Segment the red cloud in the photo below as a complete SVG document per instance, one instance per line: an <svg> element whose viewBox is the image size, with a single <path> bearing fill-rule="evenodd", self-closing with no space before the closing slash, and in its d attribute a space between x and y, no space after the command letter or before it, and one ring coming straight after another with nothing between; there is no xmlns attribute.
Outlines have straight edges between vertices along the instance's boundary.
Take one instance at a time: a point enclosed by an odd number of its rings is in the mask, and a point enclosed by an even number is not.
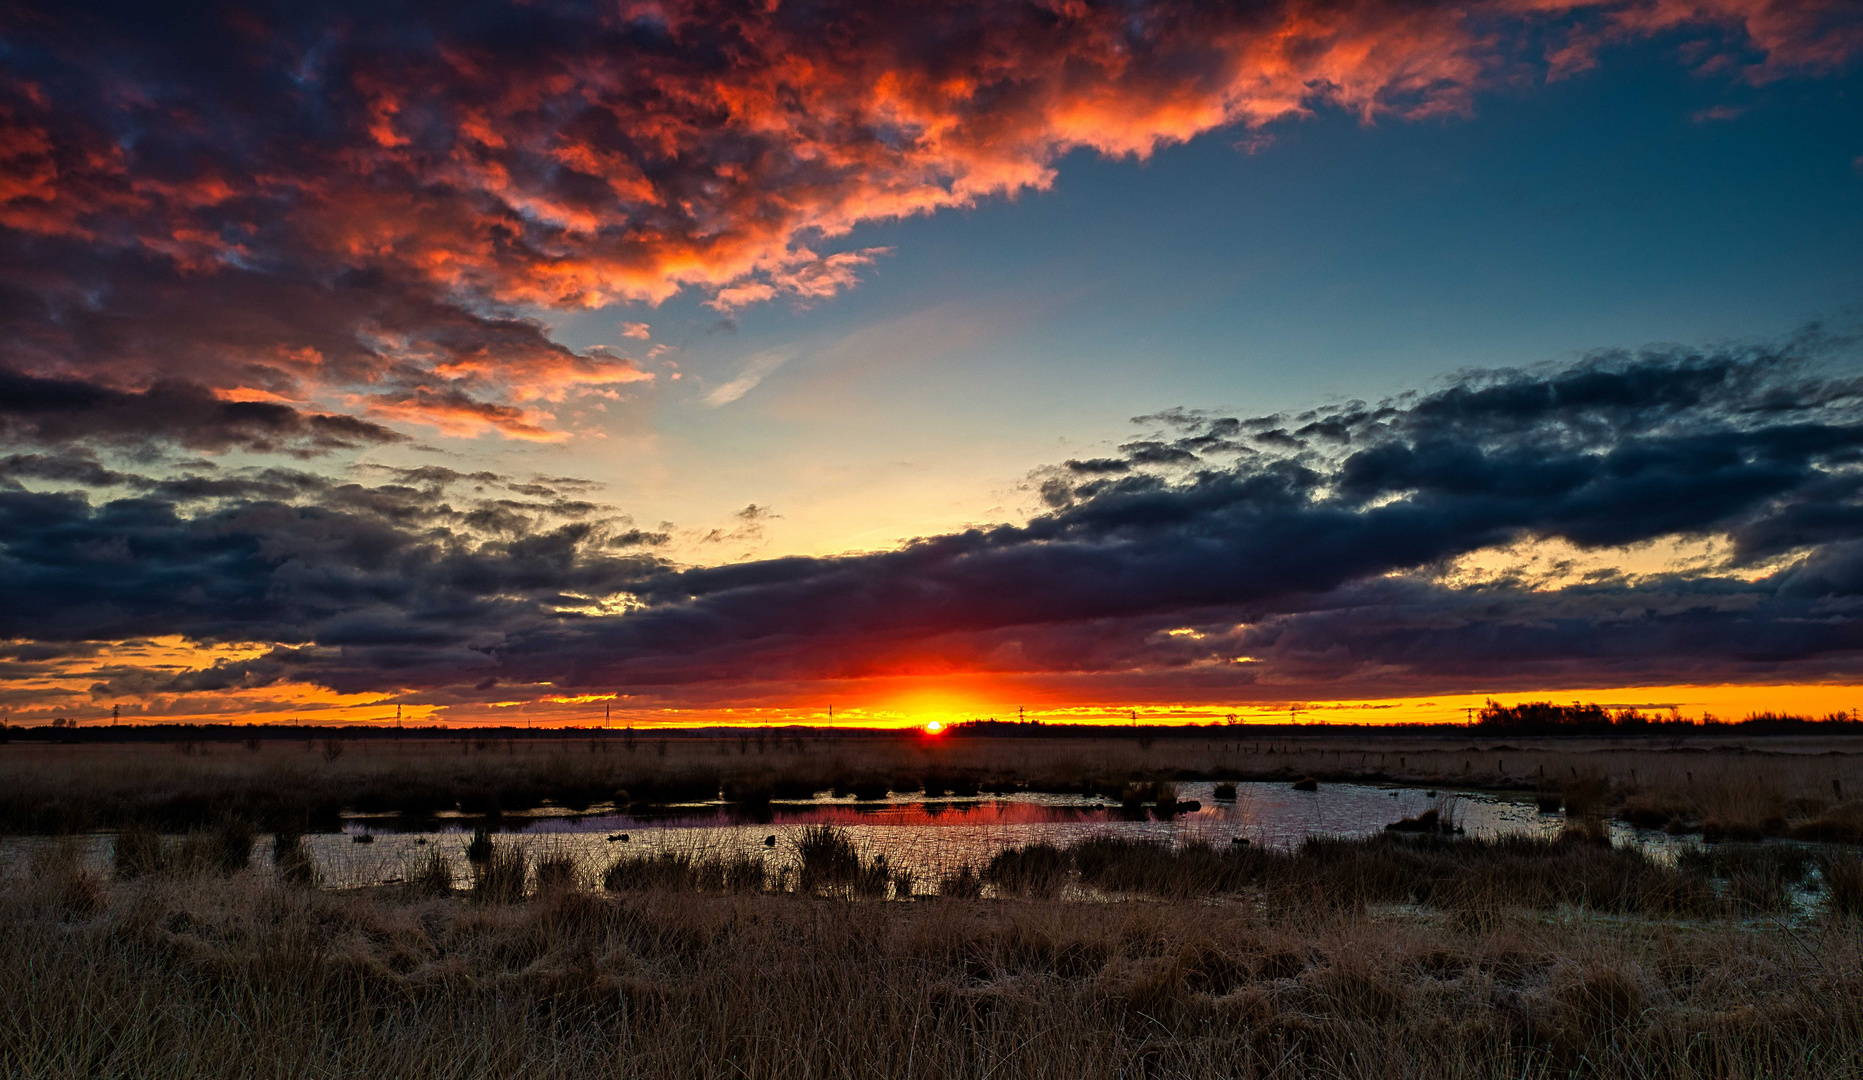
<svg viewBox="0 0 1863 1080"><path fill-rule="evenodd" d="M699 1L593 9L463 4L430 24L403 26L388 9L250 5L217 23L175 18L174 40L58 7L9 19L20 78L0 88L0 228L11 233L0 280L38 295L45 310L145 303L146 309L99 311L116 345L104 350L56 317L14 316L10 362L31 372L90 372L118 384L146 385L161 373L302 396L322 390L396 402L446 400L497 408L648 377L627 360L563 350L517 311L659 301L696 287L720 310L787 296L806 303L852 286L878 250L830 250L852 227L1048 186L1058 157L1076 148L1139 157L1222 126L1258 127L1327 106L1371 119L1461 113L1489 82L1584 69L1610 42L1663 35L1693 41L1692 63L1761 80L1840 67L1863 50L1863 21L1845 0L1495 0L1457 5L1389 0L1290 0L1241 6L1029 4L751 7ZM160 298L182 292L218 298L218 321L179 318ZM275 358L309 349L324 362L282 366Z"/></svg>

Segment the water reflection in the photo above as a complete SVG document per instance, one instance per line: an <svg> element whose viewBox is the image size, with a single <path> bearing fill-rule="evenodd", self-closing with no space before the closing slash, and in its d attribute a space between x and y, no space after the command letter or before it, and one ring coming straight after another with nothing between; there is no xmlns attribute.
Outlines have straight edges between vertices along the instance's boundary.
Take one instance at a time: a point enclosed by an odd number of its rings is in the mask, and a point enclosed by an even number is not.
<svg viewBox="0 0 1863 1080"><path fill-rule="evenodd" d="M1540 811L1529 797L1508 798L1482 792L1445 792L1355 784L1322 784L1316 792L1297 792L1284 782L1240 783L1233 800L1216 800L1211 783L1180 783L1178 798L1200 804L1196 810L1161 816L1153 807L1135 813L1108 799L1029 793L927 799L901 796L866 801L824 794L808 801L776 802L749 815L721 802L594 813L545 812L496 820L454 814L416 821L401 817L350 817L341 831L305 837L320 880L328 887L352 888L398 881L412 864L436 851L452 863L457 881L470 880L465 848L475 827L490 824L501 843L516 844L530 856L568 855L591 882L619 855L677 851L698 855L746 855L765 860L772 870L794 863L794 840L809 826L828 823L846 828L865 856L884 855L893 868L908 870L925 888L963 865L980 866L1002 848L1044 842L1063 845L1094 836L1111 835L1227 845L1237 840L1289 849L1311 836L1359 837L1378 833L1388 824L1436 807L1472 837L1551 836L1564 824L1561 813ZM1637 844L1673 857L1678 839L1617 828L1619 843ZM0 840L0 862L19 867L43 837ZM85 858L99 871L109 870L111 837L87 837ZM255 867L270 870L270 837L262 837L253 854Z"/></svg>
<svg viewBox="0 0 1863 1080"><path fill-rule="evenodd" d="M1314 835L1353 837L1375 834L1391 823L1439 806L1471 836L1552 835L1562 826L1562 814L1540 812L1532 802L1473 792L1448 793L1352 784L1328 784L1313 792L1296 792L1284 783L1238 784L1234 801L1216 801L1210 782L1179 785L1179 798L1201 804L1193 811L1160 816L1155 807L1133 814L1110 800L1033 793L929 800L905 797L863 801L825 796L803 802L780 802L747 816L722 803L579 815L553 814L501 820L501 841L520 845L530 856L567 855L592 879L618 855L673 851L706 856L746 855L767 860L773 869L793 861L794 841L809 826L829 824L845 827L866 856L885 855L889 864L928 884L964 865L980 866L1002 848L1044 842L1063 845L1094 836L1111 835L1227 845L1237 839L1287 849ZM357 818L347 821L344 833L307 837L324 882L340 888L397 880L410 863L436 849L452 861L461 881L469 875L463 849L478 819L439 821L411 829L405 820ZM366 845L353 842L362 834L376 838Z"/></svg>

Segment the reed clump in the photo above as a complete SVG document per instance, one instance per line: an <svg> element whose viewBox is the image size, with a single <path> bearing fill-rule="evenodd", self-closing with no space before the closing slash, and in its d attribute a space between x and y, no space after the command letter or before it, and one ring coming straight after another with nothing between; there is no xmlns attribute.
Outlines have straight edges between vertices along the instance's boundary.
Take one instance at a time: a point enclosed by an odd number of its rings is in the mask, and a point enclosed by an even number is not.
<svg viewBox="0 0 1863 1080"><path fill-rule="evenodd" d="M1313 838L1292 852L1256 846L1177 845L1140 838L1096 837L1060 850L1041 845L1004 852L993 858L988 876L1003 892L1019 891L1023 873L1044 882L1050 892L1072 872L1083 886L1104 892L1181 899L1251 893L1277 909L1317 905L1353 908L1376 904L1422 904L1457 912L1485 907L1572 908L1646 915L1712 915L1724 910L1709 877L1726 869L1665 867L1641 852L1565 837L1549 841L1529 838L1468 839L1427 833L1419 836L1389 835L1357 840ZM1798 880L1778 872L1774 877L1782 883Z"/></svg>
<svg viewBox="0 0 1863 1080"><path fill-rule="evenodd" d="M534 871L536 889L541 893L573 891L580 887L581 872L574 857L562 852L550 852L538 858Z"/></svg>
<svg viewBox="0 0 1863 1080"><path fill-rule="evenodd" d="M1789 907L1791 889L1804 883L1818 860L1810 850L1794 845L1739 843L1726 843L1682 851L1678 861L1680 869L1726 880L1726 897L1741 912L1777 912Z"/></svg>
<svg viewBox="0 0 1863 1080"><path fill-rule="evenodd" d="M853 878L859 869L860 859L858 850L846 830L832 825L809 826L795 841L796 853L800 863L800 870L805 887L811 882L824 883L844 882Z"/></svg>
<svg viewBox="0 0 1863 1080"><path fill-rule="evenodd" d="M410 866L403 877L409 887L416 895L434 897L451 896L456 885L452 864L439 849L431 849Z"/></svg>
<svg viewBox="0 0 1863 1080"><path fill-rule="evenodd" d="M763 891L775 883L762 859L746 854L710 854L681 851L660 851L620 856L608 865L601 877L602 887L610 892L683 891L752 893Z"/></svg>
<svg viewBox="0 0 1863 1080"><path fill-rule="evenodd" d="M105 888L102 880L84 868L76 844L64 839L33 851L28 861L27 876L45 907L59 918L89 918L101 911L105 903Z"/></svg>
<svg viewBox="0 0 1863 1080"><path fill-rule="evenodd" d="M1863 858L1853 853L1831 853L1820 859L1820 869L1826 896L1827 910L1834 915L1848 917L1863 915Z"/></svg>
<svg viewBox="0 0 1863 1080"><path fill-rule="evenodd" d="M516 903L524 898L529 875L528 859L524 851L516 845L502 845L491 841L491 849L483 860L473 864L473 877L472 892L474 898L484 903Z"/></svg>
<svg viewBox="0 0 1863 1080"><path fill-rule="evenodd" d="M166 865L165 843L159 832L138 823L120 830L115 838L113 853L114 874L118 879L130 880L160 872Z"/></svg>
<svg viewBox="0 0 1863 1080"><path fill-rule="evenodd" d="M1020 894L1045 897L1053 895L1067 882L1072 868L1072 857L1069 852L1048 843L1038 843L1015 848L1006 849L993 855L983 872L983 878L995 886L1000 894Z"/></svg>
<svg viewBox="0 0 1863 1080"><path fill-rule="evenodd" d="M227 818L208 829L197 829L177 838L171 838L146 825L135 825L120 831L114 840L113 869L116 877L126 880L161 874L188 874L209 870L224 874L236 873L248 867L255 838L250 825L241 818Z"/></svg>
<svg viewBox="0 0 1863 1080"><path fill-rule="evenodd" d="M1826 807L1818 806L1814 812L1791 824L1789 834L1795 839L1830 843L1863 844L1863 801L1852 801Z"/></svg>
<svg viewBox="0 0 1863 1080"><path fill-rule="evenodd" d="M884 854L868 857L863 855L846 829L824 824L805 828L794 842L797 865L797 887L805 893L823 892L860 896L884 896L893 878L893 869Z"/></svg>
<svg viewBox="0 0 1863 1080"><path fill-rule="evenodd" d="M976 899L982 896L984 884L981 876L969 865L965 865L941 875L938 885L937 895L942 898L953 899Z"/></svg>

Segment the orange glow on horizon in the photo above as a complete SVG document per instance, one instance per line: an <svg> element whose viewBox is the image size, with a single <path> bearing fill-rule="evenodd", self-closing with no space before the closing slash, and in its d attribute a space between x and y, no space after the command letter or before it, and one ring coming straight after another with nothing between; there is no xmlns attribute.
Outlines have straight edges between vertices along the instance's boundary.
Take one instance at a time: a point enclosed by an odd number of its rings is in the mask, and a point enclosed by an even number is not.
<svg viewBox="0 0 1863 1080"><path fill-rule="evenodd" d="M981 693L962 691L943 679L939 688L904 691L874 686L875 705L837 705L831 718L824 708L776 703L735 707L671 705L625 694L551 694L528 700L442 704L418 703L419 691L343 694L304 684L121 700L122 723L320 724L394 726L398 697L405 725L668 729L706 727L785 727L916 730L937 737L970 720L1022 720L1057 726L1178 725L1390 725L1465 723L1490 699L1506 706L1535 701L1592 704L1666 714L1673 710L1686 719L1740 720L1753 713L1773 712L1821 718L1838 712L1854 716L1863 708L1863 685L1837 684L1604 687L1460 693L1399 698L1228 703L1210 701L1046 702L1019 708L985 702ZM12 725L30 727L48 724L55 717L72 717L87 727L109 722L111 699L93 699L74 709L70 700L9 711ZM992 684L989 696L1040 702L1038 695Z"/></svg>
<svg viewBox="0 0 1863 1080"><path fill-rule="evenodd" d="M972 720L1033 721L1052 725L1401 724L1465 722L1491 698L1506 706L1535 701L1581 703L1735 721L1763 711L1817 717L1863 711L1863 687L1853 683L1607 685L1478 689L1437 694L1352 698L1294 697L1303 687L1288 687L1282 700L1223 701L1220 688L1174 684L1168 675L1152 681L988 673L853 679L830 684L717 687L711 700L680 701L652 693L538 687L536 694L466 702L405 687L349 694L296 682L215 690L112 695L98 685L118 665L172 675L262 655L267 646L252 643L203 646L172 636L113 643L96 653L43 664L38 674L12 681L18 694L4 718L14 726L37 727L63 717L86 727L110 723L114 706L125 723L394 724L398 713L405 725L656 728L797 726L944 732Z"/></svg>

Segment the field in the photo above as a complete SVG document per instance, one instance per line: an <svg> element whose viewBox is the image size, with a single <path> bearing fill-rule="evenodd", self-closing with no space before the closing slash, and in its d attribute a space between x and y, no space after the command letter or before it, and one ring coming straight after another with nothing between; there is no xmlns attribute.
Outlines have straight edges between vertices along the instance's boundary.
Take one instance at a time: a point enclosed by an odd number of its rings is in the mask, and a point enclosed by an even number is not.
<svg viewBox="0 0 1863 1080"><path fill-rule="evenodd" d="M1842 831L1859 818L1849 741L1765 739L1657 746L1591 741L1490 742L1392 733L1389 737L1111 740L729 739L378 741L0 747L3 819L14 832L124 826L111 873L85 869L73 844L44 844L0 881L0 1075L36 1078L109 1076L580 1077L1863 1077L1863 860ZM595 875L485 839L465 879L434 863L410 866L402 884L343 891L322 888L292 855L292 826L348 809L423 814L450 804L511 813L533 805L668 800L709 787L746 802L831 786L1075 790L1192 775L1205 778L1360 778L1539 791L1566 804L1567 829L1555 839L1478 840L1426 833L1311 842L1294 852L1107 839L1021 848L915 888L862 848L856 830L812 829L774 871L704 855L621 855ZM1604 839L1611 814L1717 829L1726 840L1671 864ZM279 831L272 861L252 860L257 831ZM1812 837L1813 844L1741 842L1766 833Z"/></svg>
<svg viewBox="0 0 1863 1080"><path fill-rule="evenodd" d="M980 875L1003 881L1003 899L983 899L948 881L941 896L901 904L863 898L859 868L744 891L707 876L589 882L489 861L460 891L423 883L340 894L197 865L107 882L85 874L51 848L0 894L0 1068L7 1076L704 1077L1089 1077L1346 1076L1832 1077L1863 1073L1863 866L1852 855L1819 868L1834 902L1817 920L1788 920L1715 888L1708 869L1663 868L1579 837L1528 844L1386 839L1278 856L1133 850L1063 852L1063 871L1104 885L1103 903L1056 898L1041 873L1055 853L1027 851ZM1426 903L1394 902L1435 883Z"/></svg>

